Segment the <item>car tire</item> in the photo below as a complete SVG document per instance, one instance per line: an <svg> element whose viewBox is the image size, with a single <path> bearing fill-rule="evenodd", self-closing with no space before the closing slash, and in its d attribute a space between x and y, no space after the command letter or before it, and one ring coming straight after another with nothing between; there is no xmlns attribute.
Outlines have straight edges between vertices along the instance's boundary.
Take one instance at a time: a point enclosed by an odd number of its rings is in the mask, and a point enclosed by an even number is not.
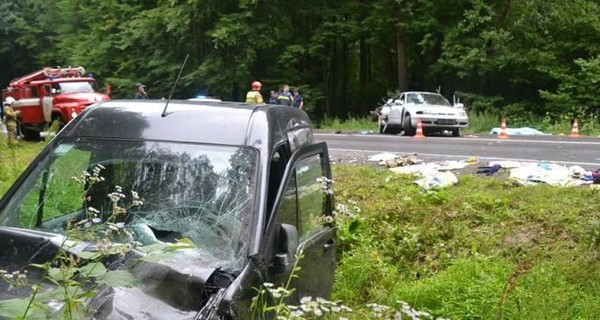
<svg viewBox="0 0 600 320"><path fill-rule="evenodd" d="M455 137L461 137L462 135L462 128L456 128L451 130L452 132L452 136Z"/></svg>
<svg viewBox="0 0 600 320"><path fill-rule="evenodd" d="M24 126L21 126L21 133L22 133L25 140L30 141L40 141L41 139L40 132L36 130L28 128Z"/></svg>
<svg viewBox="0 0 600 320"><path fill-rule="evenodd" d="M406 115L403 120L403 128L406 136L414 136L416 132L416 130L411 124L411 119L410 115Z"/></svg>

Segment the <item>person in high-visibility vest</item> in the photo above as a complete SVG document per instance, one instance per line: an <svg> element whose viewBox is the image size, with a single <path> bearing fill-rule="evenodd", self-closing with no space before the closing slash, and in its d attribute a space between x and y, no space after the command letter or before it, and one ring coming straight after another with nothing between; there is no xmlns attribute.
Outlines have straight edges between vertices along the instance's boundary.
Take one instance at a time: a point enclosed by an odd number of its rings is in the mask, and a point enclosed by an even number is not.
<svg viewBox="0 0 600 320"><path fill-rule="evenodd" d="M260 82L256 81L255 80L252 84L252 90L247 93L246 98L246 103L261 104L263 103L263 98L260 92L262 85Z"/></svg>
<svg viewBox="0 0 600 320"><path fill-rule="evenodd" d="M13 104L15 103L15 99L11 97L7 97L3 103L4 107L4 113L5 121L7 129L8 137L8 145L13 146L17 144L17 118L20 114L20 110L13 110Z"/></svg>
<svg viewBox="0 0 600 320"><path fill-rule="evenodd" d="M289 87L287 84L282 86L277 98L278 104L281 105L292 106L293 98L292 94L289 91Z"/></svg>

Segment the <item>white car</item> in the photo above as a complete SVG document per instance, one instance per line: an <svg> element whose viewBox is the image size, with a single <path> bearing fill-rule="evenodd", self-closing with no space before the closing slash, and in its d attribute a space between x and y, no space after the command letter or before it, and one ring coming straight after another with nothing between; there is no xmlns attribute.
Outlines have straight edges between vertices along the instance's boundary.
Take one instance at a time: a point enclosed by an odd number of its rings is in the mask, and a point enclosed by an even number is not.
<svg viewBox="0 0 600 320"><path fill-rule="evenodd" d="M380 133L395 132L399 132L403 130L405 135L412 136L416 134L417 122L420 119L423 131L429 133L447 131L451 131L453 136L462 136L462 129L468 125L468 116L462 103L457 103L453 105L439 93L425 92L416 92L412 91L402 93L393 99L389 99L382 108L378 121Z"/></svg>

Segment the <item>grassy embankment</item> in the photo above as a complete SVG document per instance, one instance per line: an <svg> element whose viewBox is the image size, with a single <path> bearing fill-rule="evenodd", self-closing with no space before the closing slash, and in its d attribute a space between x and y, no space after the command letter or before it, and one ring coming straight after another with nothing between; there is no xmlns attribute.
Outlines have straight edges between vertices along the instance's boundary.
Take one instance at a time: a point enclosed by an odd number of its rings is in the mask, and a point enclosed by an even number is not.
<svg viewBox="0 0 600 320"><path fill-rule="evenodd" d="M453 319L596 319L600 313L600 216L600 191L587 188L558 188L545 185L534 187L515 186L492 178L467 175L459 177L459 185L438 191L425 191L414 185L412 177L396 175L386 170L379 172L369 167L335 166L334 174L337 204L345 204L354 201L361 210L356 219L344 218L339 225L340 263L337 272L335 298L353 306L374 302L394 306L397 300L405 301L415 308Z"/></svg>
<svg viewBox="0 0 600 320"><path fill-rule="evenodd" d="M593 319L600 313L600 212L599 191L586 188L524 187L513 186L492 178L473 176L459 176L459 185L438 191L425 191L414 185L412 177L396 175L388 171L377 171L370 167L334 166L337 204L348 204L355 201L360 213L350 204L348 211L356 216L338 215L339 259L334 297L354 309L349 319L373 319L367 303L376 303L398 308L397 300L405 301L417 309L430 311L435 315L455 319ZM2 147L0 159L0 194L4 193L10 184L41 148L42 143L22 143L15 151Z"/></svg>

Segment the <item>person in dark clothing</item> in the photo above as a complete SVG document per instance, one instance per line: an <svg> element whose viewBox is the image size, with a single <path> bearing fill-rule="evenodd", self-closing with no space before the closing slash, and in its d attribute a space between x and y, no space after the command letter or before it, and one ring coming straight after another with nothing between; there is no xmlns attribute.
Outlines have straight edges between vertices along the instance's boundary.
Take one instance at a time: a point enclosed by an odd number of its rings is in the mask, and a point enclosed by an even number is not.
<svg viewBox="0 0 600 320"><path fill-rule="evenodd" d="M278 94L274 91L270 91L270 98L269 96L268 104L277 104L277 98Z"/></svg>
<svg viewBox="0 0 600 320"><path fill-rule="evenodd" d="M293 96L293 106L297 108L302 109L304 104L303 99L299 92L299 89L296 88L294 91Z"/></svg>
<svg viewBox="0 0 600 320"><path fill-rule="evenodd" d="M140 83L136 84L136 93L134 98L137 99L148 99L147 94L145 90L146 86L143 84Z"/></svg>

